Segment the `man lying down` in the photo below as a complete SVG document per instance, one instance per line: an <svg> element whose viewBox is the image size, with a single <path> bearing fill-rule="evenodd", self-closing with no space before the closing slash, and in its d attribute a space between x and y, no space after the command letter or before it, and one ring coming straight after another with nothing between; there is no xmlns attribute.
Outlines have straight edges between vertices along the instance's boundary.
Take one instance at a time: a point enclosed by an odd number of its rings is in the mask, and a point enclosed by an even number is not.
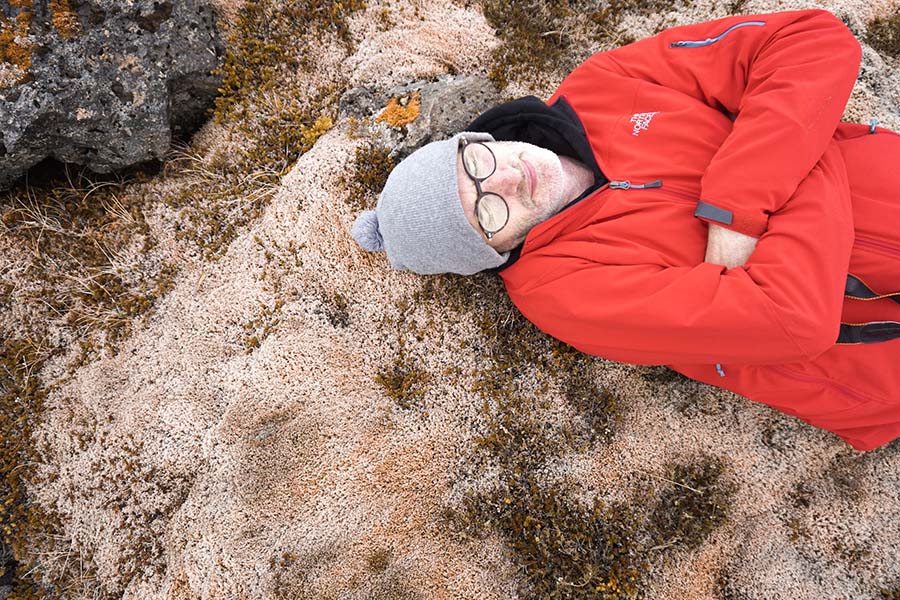
<svg viewBox="0 0 900 600"><path fill-rule="evenodd" d="M871 450L900 437L900 230L891 224L900 222L900 136L883 128L840 121L859 70L861 46L842 22L822 9L727 18L669 29L651 38L591 56L564 80L547 102L529 96L491 108L451 139L429 143L402 161L390 174L375 210L362 213L353 226L353 236L364 250L384 251L393 267L423 274L497 272L520 313L545 332L589 354L632 364L665 364L688 377L732 391L835 433L857 450Z"/></svg>

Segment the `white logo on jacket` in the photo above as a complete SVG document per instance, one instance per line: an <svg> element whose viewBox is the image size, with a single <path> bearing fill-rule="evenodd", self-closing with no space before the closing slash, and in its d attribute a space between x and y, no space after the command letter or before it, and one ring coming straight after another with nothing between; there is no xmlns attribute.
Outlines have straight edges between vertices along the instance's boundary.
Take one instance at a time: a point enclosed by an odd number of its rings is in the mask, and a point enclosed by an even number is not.
<svg viewBox="0 0 900 600"><path fill-rule="evenodd" d="M635 123L632 135L637 136L640 131L648 129L650 122L654 115L658 114L659 111L654 112L635 113L631 118L629 122Z"/></svg>

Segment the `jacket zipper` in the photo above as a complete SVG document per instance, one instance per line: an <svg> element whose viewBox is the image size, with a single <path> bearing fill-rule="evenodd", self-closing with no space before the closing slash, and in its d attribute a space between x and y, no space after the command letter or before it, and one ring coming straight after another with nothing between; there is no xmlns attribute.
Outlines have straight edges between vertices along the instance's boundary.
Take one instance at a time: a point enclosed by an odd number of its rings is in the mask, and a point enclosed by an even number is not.
<svg viewBox="0 0 900 600"><path fill-rule="evenodd" d="M627 180L612 180L601 189L601 191L606 187L613 189L620 189L624 190L635 189L662 188L664 183L660 180L656 180L641 184L634 184ZM696 204L699 200L696 193L682 190L677 188L667 187L667 200L680 203ZM672 198L677 195L680 198Z"/></svg>
<svg viewBox="0 0 900 600"><path fill-rule="evenodd" d="M632 189L658 188L662 187L662 180L657 180L641 184L632 184L629 180L615 181L609 181L609 188L614 189L621 189L625 190Z"/></svg>
<svg viewBox="0 0 900 600"><path fill-rule="evenodd" d="M797 381L812 383L823 384L840 392L848 395L862 402L867 402L872 399L843 385L836 383L832 380L819 377L805 376L791 371L782 367L774 365L769 365L771 369Z"/></svg>
<svg viewBox="0 0 900 600"><path fill-rule="evenodd" d="M714 38L708 38L704 40L694 41L687 41L687 40L671 42L669 45L670 48L692 48L710 45L720 40L735 29L746 26L764 26L766 23L762 21L746 21L732 26Z"/></svg>
<svg viewBox="0 0 900 600"><path fill-rule="evenodd" d="M888 243L883 241L870 238L861 237L857 236L854 241L854 245L858 245L858 246L893 256L900 256L900 247Z"/></svg>

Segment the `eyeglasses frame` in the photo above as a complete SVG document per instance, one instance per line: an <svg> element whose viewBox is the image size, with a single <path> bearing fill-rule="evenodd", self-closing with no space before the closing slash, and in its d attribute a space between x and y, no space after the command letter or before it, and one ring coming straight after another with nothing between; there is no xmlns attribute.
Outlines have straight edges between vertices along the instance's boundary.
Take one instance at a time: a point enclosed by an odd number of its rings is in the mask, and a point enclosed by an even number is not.
<svg viewBox="0 0 900 600"><path fill-rule="evenodd" d="M473 182L476 188L478 194L475 202L474 209L476 219L487 240L491 240L494 235L500 231L508 224L510 213L508 204L503 196L495 192L484 192L480 184L496 172L498 162L492 150L484 142L469 142L465 137L461 137L461 143L462 163L466 174ZM481 200L486 195L498 196L504 204L506 209L506 218L503 224L495 230L490 231L485 228L480 219L478 210ZM469 144L484 146L493 158L494 166L493 171L484 177L479 178L470 173L464 158L465 150Z"/></svg>

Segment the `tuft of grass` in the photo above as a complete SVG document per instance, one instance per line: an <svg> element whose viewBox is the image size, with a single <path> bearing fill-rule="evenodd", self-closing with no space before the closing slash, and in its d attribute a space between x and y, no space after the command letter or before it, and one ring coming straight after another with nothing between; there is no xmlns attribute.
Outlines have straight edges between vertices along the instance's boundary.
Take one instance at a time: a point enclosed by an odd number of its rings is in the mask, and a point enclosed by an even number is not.
<svg viewBox="0 0 900 600"><path fill-rule="evenodd" d="M893 58L900 58L900 12L896 12L888 17L877 17L867 24L867 31L865 37L865 41L880 53L885 54Z"/></svg>
<svg viewBox="0 0 900 600"><path fill-rule="evenodd" d="M128 177L73 174L68 172L66 182L52 181L33 186L25 179L9 190L0 218L5 233L21 245L26 285L19 281L19 286L26 290L11 295L10 299L33 306L47 320L30 324L45 333L49 323L69 329L85 342L93 335L99 335L102 341L96 346L113 349L129 335L137 319L147 317L157 302L172 286L177 270L174 265L165 263L155 264L146 257L158 244L145 219L146 196L133 188L146 180L147 175L139 171ZM128 256L121 251L134 241L142 243L141 257Z"/></svg>
<svg viewBox="0 0 900 600"><path fill-rule="evenodd" d="M724 464L719 458L702 455L699 459L683 463L670 464L663 480L669 483L669 487L662 494L650 515L650 526L656 549L678 546L690 549L698 548L715 529L727 519L731 500L736 492L735 486L723 478Z"/></svg>

